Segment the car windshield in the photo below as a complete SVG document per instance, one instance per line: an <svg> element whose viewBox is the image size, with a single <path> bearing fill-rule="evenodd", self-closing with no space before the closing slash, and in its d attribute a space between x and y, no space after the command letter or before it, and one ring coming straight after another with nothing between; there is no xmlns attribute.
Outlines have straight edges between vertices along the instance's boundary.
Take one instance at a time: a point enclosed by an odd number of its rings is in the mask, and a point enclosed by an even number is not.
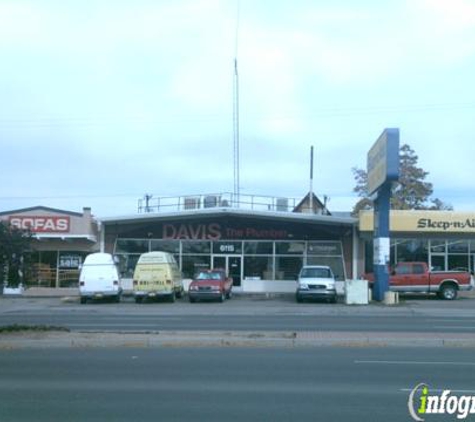
<svg viewBox="0 0 475 422"><path fill-rule="evenodd" d="M323 268L305 268L302 270L301 277L304 278L331 278L331 273L329 269Z"/></svg>
<svg viewBox="0 0 475 422"><path fill-rule="evenodd" d="M207 280L211 279L216 280L220 280L221 278L221 274L218 272L200 272L196 278L196 279L201 280Z"/></svg>

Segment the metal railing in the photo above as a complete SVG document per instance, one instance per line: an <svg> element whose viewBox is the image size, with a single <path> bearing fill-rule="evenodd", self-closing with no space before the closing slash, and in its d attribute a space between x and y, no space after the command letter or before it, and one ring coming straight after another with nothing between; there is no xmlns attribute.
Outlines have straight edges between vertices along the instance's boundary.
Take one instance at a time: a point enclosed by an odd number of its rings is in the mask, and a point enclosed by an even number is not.
<svg viewBox="0 0 475 422"><path fill-rule="evenodd" d="M150 195L144 198L138 200L138 213L185 211L218 208L238 208L262 211L271 211L292 212L298 203L298 200L294 198L278 197L258 195L245 195L241 194L237 198L233 193L227 192L190 195L170 197L154 197Z"/></svg>

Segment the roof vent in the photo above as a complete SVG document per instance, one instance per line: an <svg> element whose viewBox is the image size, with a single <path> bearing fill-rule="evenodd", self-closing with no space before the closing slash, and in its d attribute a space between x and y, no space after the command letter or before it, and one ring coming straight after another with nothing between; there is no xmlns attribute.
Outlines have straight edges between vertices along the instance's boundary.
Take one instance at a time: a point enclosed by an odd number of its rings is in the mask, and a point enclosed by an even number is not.
<svg viewBox="0 0 475 422"><path fill-rule="evenodd" d="M277 198L276 201L276 209L277 211L286 212L288 211L288 198Z"/></svg>
<svg viewBox="0 0 475 422"><path fill-rule="evenodd" d="M200 198L198 197L185 197L184 200L184 208L185 210L198 209L200 206Z"/></svg>

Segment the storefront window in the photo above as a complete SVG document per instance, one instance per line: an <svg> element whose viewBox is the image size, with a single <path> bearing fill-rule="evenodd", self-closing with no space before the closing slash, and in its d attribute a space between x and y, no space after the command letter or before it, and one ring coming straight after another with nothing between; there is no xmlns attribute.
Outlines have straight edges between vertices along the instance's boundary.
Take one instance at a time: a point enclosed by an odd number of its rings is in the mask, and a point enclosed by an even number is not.
<svg viewBox="0 0 475 422"><path fill-rule="evenodd" d="M141 254L117 254L115 255L119 260L119 264L118 266L120 274L122 278L132 279L136 265Z"/></svg>
<svg viewBox="0 0 475 422"><path fill-rule="evenodd" d="M298 254L303 255L303 254L305 250L305 243L303 242L276 242L276 254Z"/></svg>
<svg viewBox="0 0 475 422"><path fill-rule="evenodd" d="M276 256L276 263L275 280L296 280L301 269L303 265L303 257L282 257Z"/></svg>
<svg viewBox="0 0 475 422"><path fill-rule="evenodd" d="M469 242L467 241L449 241L447 247L448 245L448 253L468 253L469 249Z"/></svg>
<svg viewBox="0 0 475 422"><path fill-rule="evenodd" d="M180 244L178 240L177 241L171 240L151 240L151 251L159 251L168 252L174 254L179 254L180 250Z"/></svg>
<svg viewBox="0 0 475 422"><path fill-rule="evenodd" d="M56 251L37 251L32 254L31 259L31 270L26 274L26 278L25 280L28 285L35 285L45 287L56 287L58 252Z"/></svg>
<svg viewBox="0 0 475 422"><path fill-rule="evenodd" d="M60 287L77 287L79 280L80 266L88 253L82 252L69 251L59 252L58 269L58 282Z"/></svg>
<svg viewBox="0 0 475 422"><path fill-rule="evenodd" d="M211 268L211 261L210 256L196 255L188 255L186 256L182 256L182 272L184 278L193 278L198 272L202 270Z"/></svg>
<svg viewBox="0 0 475 422"><path fill-rule="evenodd" d="M442 255L431 255L430 265L432 271L445 271L446 269L446 255L444 254Z"/></svg>
<svg viewBox="0 0 475 422"><path fill-rule="evenodd" d="M248 256L244 258L244 277L256 277L265 280L271 280L274 278L273 271L273 261L272 257L252 256Z"/></svg>
<svg viewBox="0 0 475 422"><path fill-rule="evenodd" d="M396 262L409 262L411 261L428 262L428 243L426 240L416 239L398 239L395 243L396 258Z"/></svg>
<svg viewBox="0 0 475 422"><path fill-rule="evenodd" d="M341 242L308 242L307 253L308 255L329 256L342 256Z"/></svg>
<svg viewBox="0 0 475 422"><path fill-rule="evenodd" d="M307 257L307 265L320 265L329 266L332 270L335 276L336 280L344 281L346 279L345 274L344 263L342 257Z"/></svg>
<svg viewBox="0 0 475 422"><path fill-rule="evenodd" d="M273 242L245 242L244 245L244 253L248 255L260 255L258 254L268 255L273 254Z"/></svg>
<svg viewBox="0 0 475 422"><path fill-rule="evenodd" d="M433 239L430 243L431 251L433 253L446 253L446 241L434 240Z"/></svg>
<svg viewBox="0 0 475 422"><path fill-rule="evenodd" d="M449 254L448 259L448 270L459 271L468 271L470 270L470 266L469 255L467 254L463 255L453 254Z"/></svg>
<svg viewBox="0 0 475 422"><path fill-rule="evenodd" d="M117 239L114 249L115 253L142 253L149 252L149 241L144 239Z"/></svg>
<svg viewBox="0 0 475 422"><path fill-rule="evenodd" d="M189 253L197 254L202 253L208 253L208 255L211 251L211 242L205 241L207 242L201 241L183 241L182 244L182 254Z"/></svg>

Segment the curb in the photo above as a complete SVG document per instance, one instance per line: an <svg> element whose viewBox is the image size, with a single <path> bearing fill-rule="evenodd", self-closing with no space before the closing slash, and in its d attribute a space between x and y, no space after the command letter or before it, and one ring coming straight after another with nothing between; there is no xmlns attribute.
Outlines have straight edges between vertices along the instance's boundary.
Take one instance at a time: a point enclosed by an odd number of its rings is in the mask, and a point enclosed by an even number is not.
<svg viewBox="0 0 475 422"><path fill-rule="evenodd" d="M362 348L385 347L438 347L461 348L475 348L475 337L468 335L439 334L435 336L424 333L382 333L328 332L214 332L207 331L201 332L188 332L182 331L162 333L158 332L144 333L113 333L91 332L67 333L66 332L19 332L0 335L1 342L0 350L67 348L161 348L167 347L186 348L226 347L291 348L334 347Z"/></svg>

